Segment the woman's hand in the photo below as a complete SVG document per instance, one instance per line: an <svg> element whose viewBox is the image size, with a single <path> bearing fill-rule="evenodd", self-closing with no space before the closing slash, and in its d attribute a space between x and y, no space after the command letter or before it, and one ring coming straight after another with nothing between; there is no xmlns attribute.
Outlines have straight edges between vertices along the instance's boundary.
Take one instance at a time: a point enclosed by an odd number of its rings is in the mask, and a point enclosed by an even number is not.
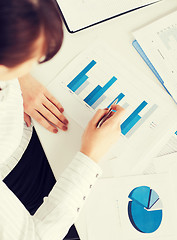
<svg viewBox="0 0 177 240"><path fill-rule="evenodd" d="M19 80L23 96L24 110L27 115L25 115L25 119L26 118L29 120L27 122L29 126L31 122L27 116L28 115L33 118L48 130L54 133L57 133L58 131L57 127L65 132L67 129L68 120L65 118L63 114L62 114L64 110L62 106L49 92L43 85L36 80L30 75L29 74L25 76L20 78Z"/></svg>
<svg viewBox="0 0 177 240"><path fill-rule="evenodd" d="M96 162L98 162L105 154L109 149L113 143L115 143L118 139L120 135L121 131L120 126L120 120L122 116L124 113L124 109L121 107L117 105L112 105L112 109L116 111L117 112L112 112L111 117L110 117L104 122L100 128L96 128L99 121L109 110L98 110L94 117L92 119L89 123L84 133L82 138L82 142L80 151L92 159Z"/></svg>

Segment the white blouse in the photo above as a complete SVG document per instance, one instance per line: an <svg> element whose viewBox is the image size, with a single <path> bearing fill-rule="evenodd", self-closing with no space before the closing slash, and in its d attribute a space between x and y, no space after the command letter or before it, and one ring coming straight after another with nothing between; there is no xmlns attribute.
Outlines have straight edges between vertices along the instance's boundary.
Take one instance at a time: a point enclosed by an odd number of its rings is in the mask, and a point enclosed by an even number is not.
<svg viewBox="0 0 177 240"><path fill-rule="evenodd" d="M20 88L18 80L11 80L13 81L4 82L0 81L0 109L0 240L60 240L64 238L72 224L74 223L87 197L91 190L93 185L101 173L101 170L97 164L85 155L79 152L76 155L59 179L53 188L48 197L44 198L44 202L33 217L30 215L23 205L13 193L9 189L2 180L14 167L20 159L28 144L32 134L32 127L27 127L23 120L23 102Z"/></svg>

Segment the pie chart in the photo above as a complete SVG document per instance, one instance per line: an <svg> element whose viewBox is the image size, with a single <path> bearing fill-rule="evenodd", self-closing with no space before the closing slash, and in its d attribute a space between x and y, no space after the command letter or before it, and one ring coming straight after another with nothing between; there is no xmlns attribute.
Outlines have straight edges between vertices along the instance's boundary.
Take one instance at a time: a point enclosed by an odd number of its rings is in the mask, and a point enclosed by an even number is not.
<svg viewBox="0 0 177 240"><path fill-rule="evenodd" d="M161 200L158 195L154 190L147 186L139 186L141 187L134 188L130 193L128 197L131 199L128 204L128 213L129 219L134 228L138 231L142 233L152 233L154 232L160 227L162 220L163 213L162 208L162 204Z"/></svg>

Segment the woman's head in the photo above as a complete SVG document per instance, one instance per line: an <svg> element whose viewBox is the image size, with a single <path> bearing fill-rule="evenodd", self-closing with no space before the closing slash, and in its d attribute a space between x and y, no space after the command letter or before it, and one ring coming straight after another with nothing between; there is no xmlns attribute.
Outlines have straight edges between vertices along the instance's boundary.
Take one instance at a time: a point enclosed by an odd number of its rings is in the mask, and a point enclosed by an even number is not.
<svg viewBox="0 0 177 240"><path fill-rule="evenodd" d="M18 74L22 75L27 73L30 69L32 65L35 61L43 62L50 60L53 56L57 53L61 46L63 38L62 24L56 5L55 1L51 0L1 0L0 3L0 80L7 72L10 74L7 78L19 76ZM40 60L42 56L42 61Z"/></svg>

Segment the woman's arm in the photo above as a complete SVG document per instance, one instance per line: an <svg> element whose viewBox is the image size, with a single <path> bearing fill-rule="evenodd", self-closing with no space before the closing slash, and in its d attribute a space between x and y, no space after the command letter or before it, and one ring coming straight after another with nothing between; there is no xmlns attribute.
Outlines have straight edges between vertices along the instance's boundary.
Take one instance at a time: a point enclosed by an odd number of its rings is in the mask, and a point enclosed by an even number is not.
<svg viewBox="0 0 177 240"><path fill-rule="evenodd" d="M37 233L42 240L53 239L51 240L63 239L70 227L75 221L92 189L93 185L101 174L101 170L96 162L98 162L108 150L112 144L116 142L120 134L120 118L123 113L123 109L118 106L113 106L113 109L117 111L103 124L101 128L97 129L97 122L106 114L108 110L99 110L90 122L84 133L82 140L81 152L77 153L77 154L71 163L66 169L57 182L50 194L48 198L46 198L43 204L36 213L33 218Z"/></svg>
<svg viewBox="0 0 177 240"><path fill-rule="evenodd" d="M51 239L54 240L62 240L67 233L69 229L75 222L82 208L96 181L101 174L101 170L97 164L88 157L82 153L78 152L75 157L70 164L66 169L58 180L56 184L51 192L48 197L44 198L44 202L42 205L33 217L34 222L38 236L40 236L40 239L45 240Z"/></svg>
<svg viewBox="0 0 177 240"><path fill-rule="evenodd" d="M122 108L115 106L113 107L116 111L98 130L96 126L99 120L106 114L108 110L99 110L90 122L83 135L81 148L81 152L77 153L75 157L60 177L47 198L46 196L43 203L34 216L31 216L12 192L7 187L3 182L0 182L0 227L2 231L0 231L0 239L5 240L13 239L16 240L62 240L71 226L76 220L87 198L90 193L95 182L101 174L101 171L97 163L108 150L111 145L117 140L120 134L120 118L123 112Z"/></svg>

